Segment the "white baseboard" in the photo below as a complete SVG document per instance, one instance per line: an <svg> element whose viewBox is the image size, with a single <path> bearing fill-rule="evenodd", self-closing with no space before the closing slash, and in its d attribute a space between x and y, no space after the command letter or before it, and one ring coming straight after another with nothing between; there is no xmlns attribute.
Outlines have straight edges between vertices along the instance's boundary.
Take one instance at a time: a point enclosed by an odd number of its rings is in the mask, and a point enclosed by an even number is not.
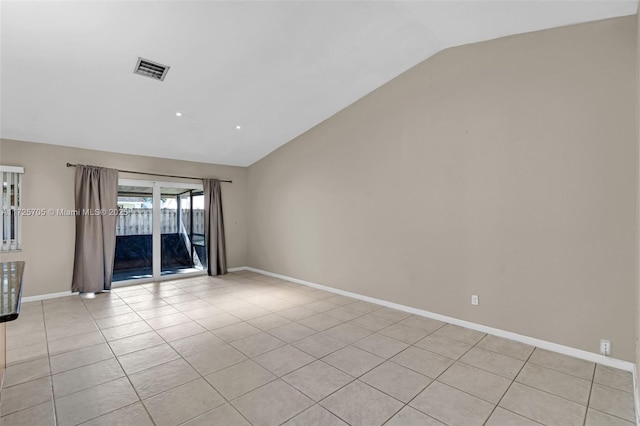
<svg viewBox="0 0 640 426"><path fill-rule="evenodd" d="M640 425L640 392L636 364L626 361L604 356L594 353L530 337L446 316L394 303L322 285L251 267L244 266L240 267L229 268L228 272L250 271L334 293L410 313L442 321L516 341L545 349L577 358L632 372L633 377L635 410L637 418L637 424ZM21 302L25 303L75 295L80 293L67 291L34 296L23 297Z"/></svg>
<svg viewBox="0 0 640 426"><path fill-rule="evenodd" d="M636 367L634 363L609 357L575 348L491 327L407 306L350 292L263 270L251 267L244 266L227 269L229 272L250 271L334 293L410 313L442 321L474 330L502 337L555 352L616 368L632 372L634 376L634 388L636 388L636 399L637 413L640 413L640 396L637 390L638 386ZM21 302L25 303L75 295L80 293L67 291L34 296L23 297Z"/></svg>
<svg viewBox="0 0 640 426"><path fill-rule="evenodd" d="M234 268L234 269L250 271L277 278L318 289L353 298L391 308L409 313L434 319L482 332L517 341L526 344L581 359L624 370L634 373L636 367L634 363L614 358L551 342L467 321L419 309L338 289L259 269L250 267Z"/></svg>
<svg viewBox="0 0 640 426"><path fill-rule="evenodd" d="M66 291L64 292L52 293L41 295L34 296L22 297L21 302L25 303L44 300L70 296L80 294L77 292Z"/></svg>

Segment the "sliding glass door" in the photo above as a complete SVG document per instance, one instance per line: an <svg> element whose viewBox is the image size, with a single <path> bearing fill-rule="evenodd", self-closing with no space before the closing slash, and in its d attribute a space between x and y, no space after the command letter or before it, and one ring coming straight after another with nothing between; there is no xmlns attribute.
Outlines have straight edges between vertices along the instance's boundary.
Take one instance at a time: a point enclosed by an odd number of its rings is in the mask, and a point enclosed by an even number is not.
<svg viewBox="0 0 640 426"><path fill-rule="evenodd" d="M114 281L149 281L172 277L178 274L202 274L206 269L206 252L204 244L204 201L202 193L202 185L121 179L119 183L118 206L121 211L116 231L116 254L114 270Z"/></svg>
<svg viewBox="0 0 640 426"><path fill-rule="evenodd" d="M116 229L116 246L113 281L118 281L153 278L153 182L128 182L120 180L118 190L118 202L119 214Z"/></svg>
<svg viewBox="0 0 640 426"><path fill-rule="evenodd" d="M161 275L180 274L202 271L206 264L206 254L204 250L204 202L202 189L180 188L171 188L161 187L161 205L160 209L161 221Z"/></svg>

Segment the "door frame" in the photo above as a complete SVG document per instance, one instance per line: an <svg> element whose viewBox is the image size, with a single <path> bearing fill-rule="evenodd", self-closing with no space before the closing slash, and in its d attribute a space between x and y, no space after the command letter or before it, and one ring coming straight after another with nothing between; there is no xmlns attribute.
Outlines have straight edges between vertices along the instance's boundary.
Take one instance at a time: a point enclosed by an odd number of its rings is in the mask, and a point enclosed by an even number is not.
<svg viewBox="0 0 640 426"><path fill-rule="evenodd" d="M160 218L161 188L183 188L189 190L196 190L203 191L203 185L200 183L188 183L148 180L137 179L119 178L118 185L141 186L152 187L152 277L148 278L131 279L112 282L112 288L122 287L140 284L173 280L177 278L183 278L207 275L207 270L178 274L161 275L161 227Z"/></svg>

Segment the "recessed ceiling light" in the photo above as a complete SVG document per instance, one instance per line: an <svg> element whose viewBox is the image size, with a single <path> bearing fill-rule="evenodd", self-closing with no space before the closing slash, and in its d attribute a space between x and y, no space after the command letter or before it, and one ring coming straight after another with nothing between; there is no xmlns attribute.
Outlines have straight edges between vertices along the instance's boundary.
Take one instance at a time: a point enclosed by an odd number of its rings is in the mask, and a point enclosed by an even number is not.
<svg viewBox="0 0 640 426"><path fill-rule="evenodd" d="M176 112L176 116L181 117L182 115L182 113L180 112Z"/></svg>
<svg viewBox="0 0 640 426"><path fill-rule="evenodd" d="M241 130L241 126L240 125L236 125L235 129L236 127L236 130Z"/></svg>

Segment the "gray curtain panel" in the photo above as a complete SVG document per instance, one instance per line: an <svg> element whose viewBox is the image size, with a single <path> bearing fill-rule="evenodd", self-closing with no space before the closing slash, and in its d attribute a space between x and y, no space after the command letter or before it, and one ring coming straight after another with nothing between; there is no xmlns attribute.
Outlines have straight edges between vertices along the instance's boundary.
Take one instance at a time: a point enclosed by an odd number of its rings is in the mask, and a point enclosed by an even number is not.
<svg viewBox="0 0 640 426"><path fill-rule="evenodd" d="M113 213L117 210L118 170L87 166L76 166L75 185L75 206L79 212L76 218L76 238L72 290L87 293L99 292L111 289L115 253L117 216Z"/></svg>
<svg viewBox="0 0 640 426"><path fill-rule="evenodd" d="M221 194L220 181L213 179L203 179L203 183L205 204L205 237L207 253L208 267L208 275L218 275L227 273L226 258L226 249Z"/></svg>

